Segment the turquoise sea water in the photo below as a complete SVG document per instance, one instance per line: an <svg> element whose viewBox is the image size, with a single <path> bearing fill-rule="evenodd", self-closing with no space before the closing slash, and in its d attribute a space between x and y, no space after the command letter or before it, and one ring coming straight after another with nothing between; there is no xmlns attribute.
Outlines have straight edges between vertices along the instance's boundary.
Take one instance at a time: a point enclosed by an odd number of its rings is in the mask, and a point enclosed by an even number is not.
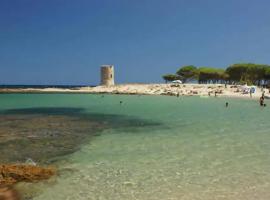
<svg viewBox="0 0 270 200"><path fill-rule="evenodd" d="M22 134L26 134L29 139L15 138L19 146L24 140L21 152L16 153L16 159L21 161L30 157L41 163L49 163L58 167L59 175L52 180L35 184L22 184L17 187L23 192L32 194L34 200L63 199L123 200L130 199L146 200L175 199L192 200L197 199L206 200L223 199L251 200L258 199L263 200L270 199L270 107L260 108L257 101L251 100L216 98L152 96L126 96L74 94L2 94L0 98L0 115L2 130L6 130L15 136L1 145L0 151L16 148L9 143L18 135L23 127ZM1 159L12 160L12 152ZM225 109L225 102L229 102L229 107ZM32 140L34 134L38 139ZM40 142L46 139L46 143ZM34 123L43 124L38 126Z"/></svg>

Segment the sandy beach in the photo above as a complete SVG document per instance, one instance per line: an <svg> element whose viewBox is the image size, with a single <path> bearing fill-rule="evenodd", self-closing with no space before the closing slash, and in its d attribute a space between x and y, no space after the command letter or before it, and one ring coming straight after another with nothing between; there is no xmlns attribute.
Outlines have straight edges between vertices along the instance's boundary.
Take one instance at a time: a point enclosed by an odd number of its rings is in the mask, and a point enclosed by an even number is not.
<svg viewBox="0 0 270 200"><path fill-rule="evenodd" d="M109 94L118 94L141 95L155 95L186 96L200 96L205 97L212 96L223 97L251 98L249 93L244 93L239 85L229 85L225 86L224 84L117 84L119 85L109 86L83 87L73 88L68 89L60 88L4 88L0 89L0 93L78 93ZM252 94L252 98L259 98L262 94L263 90L257 87L256 92ZM270 96L268 90L264 89L266 98Z"/></svg>

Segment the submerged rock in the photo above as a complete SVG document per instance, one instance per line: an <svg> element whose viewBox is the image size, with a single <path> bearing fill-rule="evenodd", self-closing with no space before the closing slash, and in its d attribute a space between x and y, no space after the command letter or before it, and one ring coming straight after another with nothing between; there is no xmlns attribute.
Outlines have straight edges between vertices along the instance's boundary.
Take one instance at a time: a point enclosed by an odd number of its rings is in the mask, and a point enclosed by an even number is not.
<svg viewBox="0 0 270 200"><path fill-rule="evenodd" d="M160 123L141 119L123 115L104 114L83 112L79 109L73 108L44 108L13 109L2 111L0 109L0 158L1 164L16 163L16 162L23 163L27 160L27 164L39 163L41 165L50 165L64 156L76 152L84 144L89 142L92 138L101 134L104 130L113 128L115 129L127 127L131 127L130 131L135 132L143 125L146 126L160 126Z"/></svg>
<svg viewBox="0 0 270 200"><path fill-rule="evenodd" d="M12 164L8 165L0 165L0 186L10 186L15 184L19 182L35 182L37 181L49 179L51 177L56 174L56 169L51 167L42 167L30 165Z"/></svg>
<svg viewBox="0 0 270 200"><path fill-rule="evenodd" d="M3 200L21 200L21 198L17 190L16 191L13 187L9 187L5 186L7 187L0 187L0 199Z"/></svg>
<svg viewBox="0 0 270 200"><path fill-rule="evenodd" d="M18 162L23 163L27 159L27 164L32 164L32 160L39 164L46 165L50 164L60 157L75 152L79 148L81 144L91 139L99 131L104 129L105 125L99 122L76 116L55 115L17 114L11 114L1 115L0 113L0 160L2 164L5 164Z"/></svg>

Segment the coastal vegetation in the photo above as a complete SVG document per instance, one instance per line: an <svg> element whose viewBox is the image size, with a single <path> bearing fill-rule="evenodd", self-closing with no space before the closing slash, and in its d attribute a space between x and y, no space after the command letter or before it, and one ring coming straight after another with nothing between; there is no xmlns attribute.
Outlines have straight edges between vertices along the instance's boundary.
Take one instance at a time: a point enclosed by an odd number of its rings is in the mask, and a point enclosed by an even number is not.
<svg viewBox="0 0 270 200"><path fill-rule="evenodd" d="M198 74L198 71L196 67L192 65L188 65L190 66L184 66L178 70L177 70L176 74L180 77L180 79L184 82L190 81L196 78Z"/></svg>
<svg viewBox="0 0 270 200"><path fill-rule="evenodd" d="M167 82L166 83L169 81L173 81L179 79L179 77L175 74L167 74L163 75L163 79Z"/></svg>
<svg viewBox="0 0 270 200"><path fill-rule="evenodd" d="M166 82L176 80L180 80L184 83L193 81L197 81L199 83L219 83L238 84L261 85L268 85L270 82L270 65L263 64L245 63L239 63L228 66L226 69L210 67L196 67L192 65L184 66L177 70L175 74L168 74L163 76L163 78Z"/></svg>

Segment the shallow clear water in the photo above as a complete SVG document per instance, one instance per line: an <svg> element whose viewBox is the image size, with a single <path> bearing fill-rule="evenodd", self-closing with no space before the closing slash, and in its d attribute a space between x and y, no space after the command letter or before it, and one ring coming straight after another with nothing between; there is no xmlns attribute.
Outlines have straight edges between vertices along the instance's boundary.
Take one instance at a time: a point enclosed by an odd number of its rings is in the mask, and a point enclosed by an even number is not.
<svg viewBox="0 0 270 200"><path fill-rule="evenodd" d="M53 162L59 169L59 177L48 182L35 184L23 184L19 186L21 190L34 193L34 199L40 200L51 199L108 199L112 200L131 199L147 200L158 199L183 199L191 200L195 199L210 200L215 199L262 200L270 199L270 107L260 108L257 101L251 100L215 98L148 96L125 96L64 94L29 94L0 95L0 108L4 115L8 114L29 116L35 114L43 116L58 115L66 117L76 117L76 120L88 120L99 124L105 122L103 126L95 131L99 134L90 138L86 137L83 142L77 141L75 145L80 147L70 153L60 154ZM75 112L56 108L65 108L80 109ZM229 101L229 107L225 109L225 102ZM88 127L81 132L92 131ZM50 109L58 111L50 114ZM123 101L122 106L118 101Z"/></svg>

